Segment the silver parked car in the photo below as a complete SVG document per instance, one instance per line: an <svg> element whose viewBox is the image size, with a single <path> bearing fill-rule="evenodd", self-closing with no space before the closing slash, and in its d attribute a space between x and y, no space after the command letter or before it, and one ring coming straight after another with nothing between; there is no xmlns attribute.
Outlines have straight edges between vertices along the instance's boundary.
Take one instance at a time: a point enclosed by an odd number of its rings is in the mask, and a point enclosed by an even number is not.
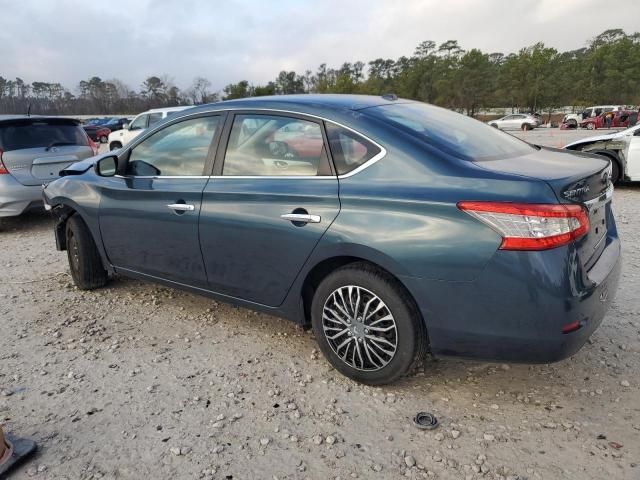
<svg viewBox="0 0 640 480"><path fill-rule="evenodd" d="M0 115L0 217L16 216L33 207L42 206L42 190L41 185L59 177L59 172L70 164L97 154L97 147L89 139L77 120L64 118L31 116Z"/></svg>
<svg viewBox="0 0 640 480"><path fill-rule="evenodd" d="M489 125L502 130L531 130L535 128L539 125L539 121L535 116L528 114L511 114L498 119L487 122Z"/></svg>

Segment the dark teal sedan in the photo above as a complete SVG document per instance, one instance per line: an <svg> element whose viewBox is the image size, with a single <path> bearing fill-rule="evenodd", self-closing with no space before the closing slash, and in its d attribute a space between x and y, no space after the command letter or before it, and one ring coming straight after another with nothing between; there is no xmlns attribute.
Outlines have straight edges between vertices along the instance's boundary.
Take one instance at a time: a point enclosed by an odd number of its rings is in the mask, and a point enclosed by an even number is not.
<svg viewBox="0 0 640 480"><path fill-rule="evenodd" d="M502 361L545 362L560 360L576 352L599 325L615 295L620 271L620 244L611 207L611 163L601 157L531 145L475 120L441 108L390 96L297 95L245 99L195 107L168 118L118 151L71 165L44 189L45 203L57 219L55 231L58 250L67 250L72 277L80 289L103 287L113 273L159 282L293 320L313 330L322 351L337 371L367 384L387 384L407 373L426 353Z"/></svg>

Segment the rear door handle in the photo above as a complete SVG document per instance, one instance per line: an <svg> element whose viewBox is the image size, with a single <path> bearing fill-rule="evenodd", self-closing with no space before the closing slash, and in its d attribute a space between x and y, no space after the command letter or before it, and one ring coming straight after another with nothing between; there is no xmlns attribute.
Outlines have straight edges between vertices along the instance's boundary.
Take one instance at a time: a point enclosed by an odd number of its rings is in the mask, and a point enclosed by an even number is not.
<svg viewBox="0 0 640 480"><path fill-rule="evenodd" d="M176 203L174 204L168 204L167 207L175 211L193 211L195 210L195 206L191 204Z"/></svg>
<svg viewBox="0 0 640 480"><path fill-rule="evenodd" d="M298 213L291 213L287 214L280 215L282 219L293 222L308 223L321 223L321 216L317 215L304 214Z"/></svg>

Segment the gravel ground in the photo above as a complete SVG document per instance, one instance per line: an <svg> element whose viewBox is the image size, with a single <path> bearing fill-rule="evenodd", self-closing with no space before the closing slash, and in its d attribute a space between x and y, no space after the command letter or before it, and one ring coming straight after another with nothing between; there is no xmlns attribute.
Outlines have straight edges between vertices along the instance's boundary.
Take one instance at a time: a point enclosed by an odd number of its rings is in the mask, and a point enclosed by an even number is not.
<svg viewBox="0 0 640 480"><path fill-rule="evenodd" d="M571 359L551 365L504 365L445 360L428 362L416 375L384 389L361 386L339 375L319 354L313 336L290 323L183 292L123 278L116 278L105 288L91 292L78 291L69 279L65 253L55 251L51 219L43 213L0 221L0 421L9 432L35 438L40 452L11 478L65 479L265 478L294 479L362 478L519 479L640 479L640 296L640 226L640 185L617 188L613 202L623 243L625 265L618 295L603 324L584 348ZM410 420L417 411L431 411L439 417L440 428L427 432L415 429Z"/></svg>

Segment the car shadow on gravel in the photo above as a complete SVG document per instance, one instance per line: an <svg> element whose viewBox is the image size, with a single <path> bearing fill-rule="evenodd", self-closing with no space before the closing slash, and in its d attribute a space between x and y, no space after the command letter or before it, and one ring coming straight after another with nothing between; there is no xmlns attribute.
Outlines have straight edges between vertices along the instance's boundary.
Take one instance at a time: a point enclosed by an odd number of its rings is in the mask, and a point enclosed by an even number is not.
<svg viewBox="0 0 640 480"><path fill-rule="evenodd" d="M0 218L0 233L10 232L21 233L26 233L32 231L39 231L54 227L53 226L54 221L50 213L43 210L41 211L31 211L15 217L8 217Z"/></svg>
<svg viewBox="0 0 640 480"><path fill-rule="evenodd" d="M640 189L640 182L626 182L615 186L616 191L617 190L624 190L639 191Z"/></svg>

